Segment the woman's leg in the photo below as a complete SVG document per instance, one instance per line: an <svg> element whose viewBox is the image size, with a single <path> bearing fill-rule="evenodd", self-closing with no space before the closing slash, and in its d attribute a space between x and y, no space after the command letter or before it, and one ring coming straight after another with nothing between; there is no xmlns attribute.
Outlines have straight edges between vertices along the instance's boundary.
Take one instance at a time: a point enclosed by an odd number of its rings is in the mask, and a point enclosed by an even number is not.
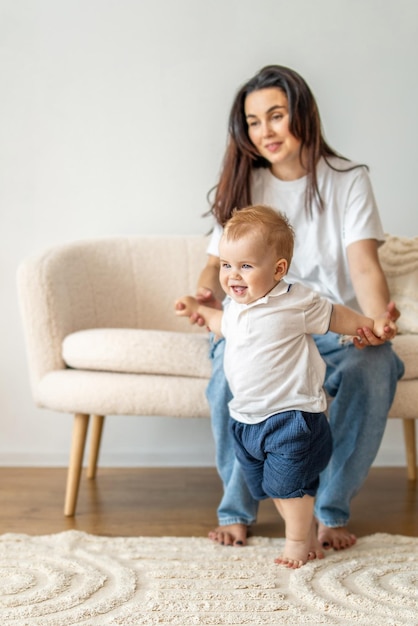
<svg viewBox="0 0 418 626"><path fill-rule="evenodd" d="M223 363L225 341L222 339L215 342L211 336L212 376L208 386L206 394L210 407L212 428L216 450L216 463L218 471L223 483L224 492L217 511L218 515L219 527L209 534L210 538L226 545L245 545L248 526L255 522L257 513L258 504L252 497L247 486L240 466L235 456L233 439L230 426L230 419L228 404L232 396L224 374Z"/></svg>
<svg viewBox="0 0 418 626"><path fill-rule="evenodd" d="M333 452L329 464L321 474L315 509L315 514L319 524L319 539L324 546L339 549L348 547L355 542L355 537L348 532L346 528L350 514L350 502L362 485L375 458L383 436L388 412L395 394L397 381L403 374L403 365L388 343L378 347L368 347L360 351L352 345L340 345L339 336L333 333L328 333L324 336L314 336L320 352L327 364L325 387L332 400L329 412L329 418L333 441Z"/></svg>

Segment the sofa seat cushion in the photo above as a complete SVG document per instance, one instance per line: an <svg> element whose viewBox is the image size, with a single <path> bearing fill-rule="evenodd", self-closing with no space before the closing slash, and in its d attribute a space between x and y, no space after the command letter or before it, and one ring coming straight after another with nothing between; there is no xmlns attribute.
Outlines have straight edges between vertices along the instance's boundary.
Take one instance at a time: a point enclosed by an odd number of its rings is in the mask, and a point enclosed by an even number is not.
<svg viewBox="0 0 418 626"><path fill-rule="evenodd" d="M183 376L202 378L210 378L211 368L208 352L209 350L208 335L204 333L164 331L137 329L91 329L75 332L65 337L62 347L63 360L68 367L76 369L137 374Z"/></svg>
<svg viewBox="0 0 418 626"><path fill-rule="evenodd" d="M194 418L206 418L210 415L205 393L208 381L204 378L156 375L142 375L112 372L104 372L69 369L51 371L40 380L37 404L57 411L68 413L80 413L94 415L127 415Z"/></svg>
<svg viewBox="0 0 418 626"><path fill-rule="evenodd" d="M67 366L73 369L139 374L182 376L202 378L210 378L211 368L208 352L208 334L136 329L92 329L75 332L64 338L62 349L62 356ZM418 335L404 335L400 334L393 339L393 347L406 366L403 380L418 379Z"/></svg>

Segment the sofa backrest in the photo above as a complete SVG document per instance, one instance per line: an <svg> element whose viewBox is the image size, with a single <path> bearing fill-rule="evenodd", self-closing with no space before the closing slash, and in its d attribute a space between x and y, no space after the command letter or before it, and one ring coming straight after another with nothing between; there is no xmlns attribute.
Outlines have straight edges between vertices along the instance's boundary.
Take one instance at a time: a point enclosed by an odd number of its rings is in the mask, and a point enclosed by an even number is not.
<svg viewBox="0 0 418 626"><path fill-rule="evenodd" d="M399 332L404 334L413 333L418 334L418 237L412 238L401 237L392 235L386 235L386 241L379 249L379 258L387 279L391 297L396 303L402 315L397 322Z"/></svg>
<svg viewBox="0 0 418 626"><path fill-rule="evenodd" d="M174 302L176 298L187 293L194 294L199 274L206 261L207 238L200 236L135 236L79 241L55 247L38 256L24 260L18 269L18 289L31 373L34 385L46 372L64 367L61 352L64 336L79 330L94 328L136 328L192 332L204 332L201 328L189 324L187 320L174 316Z"/></svg>

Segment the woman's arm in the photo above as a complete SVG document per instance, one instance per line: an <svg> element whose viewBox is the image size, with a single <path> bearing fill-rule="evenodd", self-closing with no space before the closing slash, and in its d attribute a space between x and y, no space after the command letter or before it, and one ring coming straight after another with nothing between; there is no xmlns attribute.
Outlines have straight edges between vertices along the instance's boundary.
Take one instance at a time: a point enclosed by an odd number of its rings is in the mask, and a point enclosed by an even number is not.
<svg viewBox="0 0 418 626"><path fill-rule="evenodd" d="M212 255L208 255L208 260L199 277L195 298L201 303L209 307L220 310L222 309L222 304L225 294L220 286L219 277L220 262L219 257ZM190 315L190 323L205 326L205 319L196 311Z"/></svg>
<svg viewBox="0 0 418 626"><path fill-rule="evenodd" d="M207 265L203 269L198 280L197 293L204 291L211 291L213 298L221 302L224 299L225 295L221 287L219 279L220 261L219 257L212 255L208 255Z"/></svg>
<svg viewBox="0 0 418 626"><path fill-rule="evenodd" d="M347 248L347 255L351 279L358 302L364 314L371 317L376 317L381 315L385 312L390 299L389 290L385 276L379 262L377 241L372 239L366 239L350 244Z"/></svg>
<svg viewBox="0 0 418 626"><path fill-rule="evenodd" d="M347 248L347 255L350 274L355 293L361 309L366 316L373 318L386 318L388 322L396 322L400 314L394 303L390 301L390 294L385 275L380 264L378 254L378 245L376 239L367 239L352 243ZM356 347L364 347L368 345L381 345L385 340L378 337L366 326L359 328L360 343L355 341Z"/></svg>

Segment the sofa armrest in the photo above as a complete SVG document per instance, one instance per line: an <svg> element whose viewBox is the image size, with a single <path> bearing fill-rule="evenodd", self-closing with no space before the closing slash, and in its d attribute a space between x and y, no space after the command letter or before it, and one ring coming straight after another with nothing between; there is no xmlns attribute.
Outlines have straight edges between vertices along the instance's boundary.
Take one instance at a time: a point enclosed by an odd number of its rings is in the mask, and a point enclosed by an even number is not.
<svg viewBox="0 0 418 626"><path fill-rule="evenodd" d="M105 240L98 245L93 241L77 242L53 248L37 256L26 259L19 266L17 276L18 295L27 351L32 390L36 401L36 390L40 380L48 372L66 368L61 355L62 343L65 336L75 331L102 326L135 326L135 291L129 261L122 263L114 258L116 253L119 257L129 256L129 252L123 244L116 246Z"/></svg>
<svg viewBox="0 0 418 626"><path fill-rule="evenodd" d="M18 268L18 292L27 350L32 390L36 402L38 385L45 373L66 368L62 356L62 342L66 336L81 330L97 328L113 328L150 329L186 332L203 332L201 328L192 325L174 315L174 300L181 295L194 292L198 275L205 261L207 241L203 236L138 236L78 241L53 248L36 257L25 259Z"/></svg>

